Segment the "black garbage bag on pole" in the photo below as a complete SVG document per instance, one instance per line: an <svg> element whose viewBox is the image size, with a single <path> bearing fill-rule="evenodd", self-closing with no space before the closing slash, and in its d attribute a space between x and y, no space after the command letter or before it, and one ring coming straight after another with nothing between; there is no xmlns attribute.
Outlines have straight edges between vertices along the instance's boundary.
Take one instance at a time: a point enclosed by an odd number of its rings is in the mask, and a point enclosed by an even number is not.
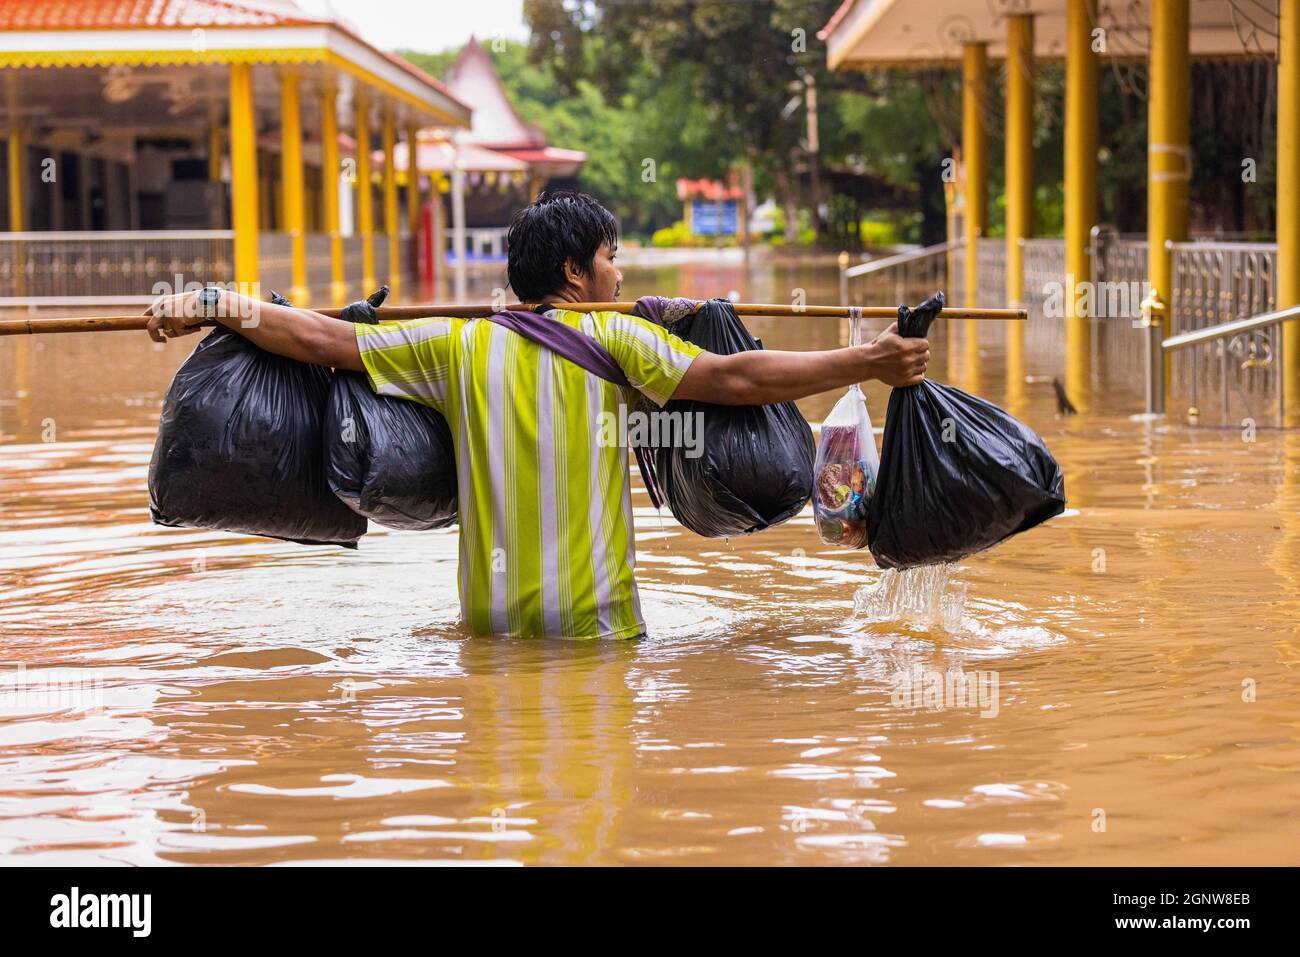
<svg viewBox="0 0 1300 957"><path fill-rule="evenodd" d="M658 448L646 458L653 462L654 480L677 521L704 537L730 537L758 532L785 521L800 512L812 494L815 446L811 429L793 402L754 406L729 406L674 399L663 410L688 416L702 428L701 454L694 457L683 447ZM670 326L671 333L716 354L730 354L764 348L748 331L728 300L715 298Z"/></svg>
<svg viewBox="0 0 1300 957"><path fill-rule="evenodd" d="M956 388L926 379L918 385L893 390L888 405L877 485L868 512L868 546L880 567L900 569L957 561L1029 529L1065 510L1064 476L1042 439L1025 425L991 403ZM913 309L899 306L899 334L905 337L924 337L945 302L942 292Z"/></svg>
<svg viewBox="0 0 1300 957"><path fill-rule="evenodd" d="M416 402L375 394L364 374L337 370L330 388L325 421L327 479L332 492L353 511L381 525L394 529L425 530L454 525L458 516L456 457L450 428L440 412ZM374 308L381 305L390 290L385 286L368 298L345 307L340 317L348 321L374 323L380 320Z"/></svg>
<svg viewBox="0 0 1300 957"><path fill-rule="evenodd" d="M366 521L342 504L329 489L324 468L322 421L332 375L329 369L292 360L263 350L238 333L219 325L200 342L177 372L166 393L148 476L151 517L159 525L216 529L311 544L334 544L353 549L366 530ZM272 302L288 306L287 300L272 294Z"/></svg>

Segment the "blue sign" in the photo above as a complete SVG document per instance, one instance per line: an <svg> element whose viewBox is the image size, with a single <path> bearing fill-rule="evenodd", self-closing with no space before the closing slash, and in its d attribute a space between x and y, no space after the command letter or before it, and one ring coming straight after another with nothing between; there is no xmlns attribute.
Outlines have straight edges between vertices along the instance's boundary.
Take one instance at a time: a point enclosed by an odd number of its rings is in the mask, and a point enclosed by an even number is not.
<svg viewBox="0 0 1300 957"><path fill-rule="evenodd" d="M720 204L714 201L702 200L693 200L691 208L691 230L693 235L704 236L735 235L738 230L738 202L734 200L726 200Z"/></svg>

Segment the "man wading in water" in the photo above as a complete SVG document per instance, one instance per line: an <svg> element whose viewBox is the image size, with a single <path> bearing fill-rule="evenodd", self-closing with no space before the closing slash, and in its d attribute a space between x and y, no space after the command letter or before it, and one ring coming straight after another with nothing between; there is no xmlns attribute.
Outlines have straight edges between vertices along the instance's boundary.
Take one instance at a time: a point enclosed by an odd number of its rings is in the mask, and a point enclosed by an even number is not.
<svg viewBox="0 0 1300 957"><path fill-rule="evenodd" d="M508 233L508 279L520 301L555 303L544 315L592 337L609 351L632 386L617 386L515 331L486 319L429 318L356 325L303 309L274 305L223 292L215 310L217 320L269 352L310 363L366 373L376 393L423 403L445 415L454 437L459 483L459 583L462 622L475 634L631 638L645 633L633 571L635 558L627 448L599 441L602 413L617 417L620 405L634 402L636 390L660 407L673 398L728 405L757 405L793 400L875 378L897 388L921 382L929 359L928 341L900 338L893 326L870 343L818 352L749 351L725 356L703 351L644 318L612 312L582 314L562 308L565 302L617 301L623 276L615 264L619 230L613 215L585 193L555 192L517 213ZM203 319L196 292L159 300L147 329L155 341L197 332ZM653 315L689 308L693 303L648 296L637 304Z"/></svg>

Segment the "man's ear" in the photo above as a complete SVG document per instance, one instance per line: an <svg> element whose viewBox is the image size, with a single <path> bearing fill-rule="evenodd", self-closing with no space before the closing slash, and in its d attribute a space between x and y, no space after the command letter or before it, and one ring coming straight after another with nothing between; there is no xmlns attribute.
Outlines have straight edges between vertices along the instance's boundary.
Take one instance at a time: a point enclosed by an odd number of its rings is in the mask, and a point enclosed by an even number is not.
<svg viewBox="0 0 1300 957"><path fill-rule="evenodd" d="M566 281L569 285L576 286L580 286L585 277L585 275L575 260L571 258L566 258L563 268Z"/></svg>

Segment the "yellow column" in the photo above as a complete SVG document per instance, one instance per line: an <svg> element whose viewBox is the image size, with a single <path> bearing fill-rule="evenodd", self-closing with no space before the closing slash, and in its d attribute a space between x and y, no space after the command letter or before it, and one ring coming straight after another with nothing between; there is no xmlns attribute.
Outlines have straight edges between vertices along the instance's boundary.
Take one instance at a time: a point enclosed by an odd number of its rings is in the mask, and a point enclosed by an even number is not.
<svg viewBox="0 0 1300 957"><path fill-rule="evenodd" d="M358 232L362 240L363 261L362 294L369 295L377 286L375 277L373 247L373 204L371 176L369 105L366 91L358 86L354 94L356 139L357 215Z"/></svg>
<svg viewBox="0 0 1300 957"><path fill-rule="evenodd" d="M9 128L7 148L8 162L9 228L14 232L21 232L25 230L25 190L24 175L26 167L26 138L24 132L14 119L14 125Z"/></svg>
<svg viewBox="0 0 1300 957"><path fill-rule="evenodd" d="M443 204L443 196L450 193L450 181L442 171L435 171L430 178L430 198L432 209L432 243L433 249L431 257L434 271L433 280L433 299L438 299L438 282L447 283L447 273L445 252L446 248L446 216Z"/></svg>
<svg viewBox="0 0 1300 957"><path fill-rule="evenodd" d="M1096 20L1097 0L1067 0L1064 171L1064 224L1066 280L1066 390L1077 409L1085 412L1091 402L1091 329L1089 316L1077 308L1076 283L1092 283L1093 267L1090 256L1091 231L1097 220L1097 158L1099 142L1098 100L1098 57L1093 51L1091 31Z"/></svg>
<svg viewBox="0 0 1300 957"><path fill-rule="evenodd" d="M987 230L987 182L988 178L987 139L983 111L987 98L988 76L987 43L966 43L963 49L963 108L962 149L965 166L965 220L964 229L965 251L965 299L968 306L977 306L979 270L977 241ZM973 384L977 374L978 358L978 341L976 321L967 320L964 329L966 351L965 376L968 384Z"/></svg>
<svg viewBox="0 0 1300 957"><path fill-rule="evenodd" d="M1167 308L1172 296L1172 255L1165 247L1166 242L1186 240L1188 228L1188 191L1191 163L1189 143L1189 0L1151 0L1151 21L1149 97L1148 273L1154 292L1166 306L1164 324L1150 329L1153 345L1171 333ZM1163 362L1165 388L1159 409L1167 403L1171 382L1171 356L1165 355L1159 359Z"/></svg>
<svg viewBox="0 0 1300 957"><path fill-rule="evenodd" d="M233 243L235 280L244 294L261 298L258 284L258 226L259 184L257 171L256 134L251 64L236 63L230 65L230 131L232 227L235 235Z"/></svg>
<svg viewBox="0 0 1300 957"><path fill-rule="evenodd" d="M400 302L401 290L400 236L398 221L399 210L394 158L396 139L396 125L393 107L389 104L384 107L382 124L384 225L388 246L389 275L387 280L394 300Z"/></svg>
<svg viewBox="0 0 1300 957"><path fill-rule="evenodd" d="M12 232L23 232L26 226L25 205L26 136L16 117L16 97L14 93L14 82L11 76L9 83L9 102L11 122L7 142L8 162L9 227ZM24 242L14 242L12 246L13 265L15 272L14 292L21 297L26 292L26 251ZM23 343L24 355L27 346Z"/></svg>
<svg viewBox="0 0 1300 957"><path fill-rule="evenodd" d="M409 255L412 279L417 290L419 287L419 265L418 256L421 213L420 192L420 172L418 166L418 129L415 122L410 122L406 130L406 138L408 146L406 206L409 238ZM417 295L413 289L413 295Z"/></svg>
<svg viewBox="0 0 1300 957"><path fill-rule="evenodd" d="M342 241L339 220L339 191L341 171L338 145L337 90L332 86L326 86L321 93L322 137L322 172L321 181L323 230L330 236L331 270L330 299L336 305L343 305L347 298Z"/></svg>
<svg viewBox="0 0 1300 957"><path fill-rule="evenodd" d="M1005 98L1006 290L1009 305L1018 306L1024 299L1024 246L1021 242L1034 234L1033 107L1034 36L1032 15L1018 14L1007 17L1006 94ZM1023 397L1025 370L1024 324L1014 321L1007 327L1007 396L1012 403Z"/></svg>
<svg viewBox="0 0 1300 957"><path fill-rule="evenodd" d="M1278 247L1277 272L1277 309L1300 304L1300 125L1300 0L1281 0L1279 26L1277 141L1276 231ZM1300 427L1300 319L1283 324L1283 372L1284 424L1289 428Z"/></svg>
<svg viewBox="0 0 1300 957"><path fill-rule="evenodd" d="M10 124L7 143L8 171L9 225L11 232L23 232L26 226L25 205L26 135L19 117L19 93L17 75L14 70L8 70L5 79L5 92ZM22 266L21 247L14 247L15 266L19 268L19 288L21 288Z"/></svg>
<svg viewBox="0 0 1300 957"><path fill-rule="evenodd" d="M304 216L304 173L301 148L302 134L300 107L300 78L298 72L290 67L280 73L281 93L281 168L284 229L290 237L292 260L292 284L289 298L294 304L305 307L310 305L310 293L307 281L306 250Z"/></svg>

